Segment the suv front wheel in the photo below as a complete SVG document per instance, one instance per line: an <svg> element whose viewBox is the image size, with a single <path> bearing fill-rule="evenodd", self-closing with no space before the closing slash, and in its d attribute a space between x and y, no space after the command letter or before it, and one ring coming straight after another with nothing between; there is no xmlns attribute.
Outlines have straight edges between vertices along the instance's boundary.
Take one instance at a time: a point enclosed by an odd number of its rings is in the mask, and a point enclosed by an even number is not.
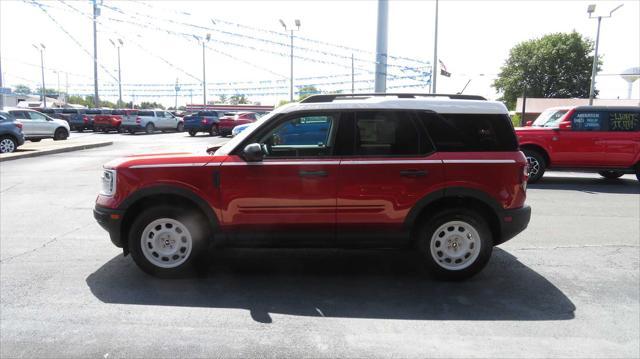
<svg viewBox="0 0 640 359"><path fill-rule="evenodd" d="M196 213L178 208L166 206L158 206L145 211L136 218L131 227L128 239L129 250L135 262L141 269L149 274L164 277L171 277L182 273L189 269L206 250L207 236L208 232L203 224L203 219Z"/></svg>
<svg viewBox="0 0 640 359"><path fill-rule="evenodd" d="M493 247L492 235L486 220L476 212L461 208L453 208L445 210L431 218L419 228L417 242L426 266L437 278L447 280L460 280L468 278L476 274L485 267L491 255Z"/></svg>

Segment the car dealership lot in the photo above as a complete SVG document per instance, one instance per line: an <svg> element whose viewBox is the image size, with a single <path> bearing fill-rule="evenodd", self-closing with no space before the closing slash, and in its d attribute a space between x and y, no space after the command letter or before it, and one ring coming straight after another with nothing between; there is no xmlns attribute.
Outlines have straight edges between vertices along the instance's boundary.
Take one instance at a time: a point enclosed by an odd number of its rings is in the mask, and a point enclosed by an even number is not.
<svg viewBox="0 0 640 359"><path fill-rule="evenodd" d="M113 146L0 163L0 356L69 357L174 356L197 357L207 356L330 357L342 356L451 357L453 352L460 356L597 357L637 357L640 353L640 184L630 174L617 181L607 181L594 174L550 173L528 190L528 203L534 209L529 229L496 249L487 268L472 280L458 283L437 282L423 275L413 255L397 251L287 250L230 250L210 255L212 264L197 277L166 281L146 276L109 241L107 233L96 224L91 211L98 188L102 163L121 155L145 152L204 151L208 145L226 141L218 137L198 136L191 138L185 133L149 135L81 134L114 140Z"/></svg>

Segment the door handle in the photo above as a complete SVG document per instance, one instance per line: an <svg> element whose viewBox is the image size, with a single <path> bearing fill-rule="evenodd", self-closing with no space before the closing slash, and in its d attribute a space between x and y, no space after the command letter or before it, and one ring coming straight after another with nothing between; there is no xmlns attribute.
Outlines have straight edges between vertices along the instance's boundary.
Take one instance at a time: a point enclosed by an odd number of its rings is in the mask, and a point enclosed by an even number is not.
<svg viewBox="0 0 640 359"><path fill-rule="evenodd" d="M319 170L321 171L308 171L300 170L299 172L299 176L302 177L324 177L328 176L327 172L325 171Z"/></svg>
<svg viewBox="0 0 640 359"><path fill-rule="evenodd" d="M401 170L400 172L400 176L405 177L415 178L419 177L423 177L427 175L427 171L425 170Z"/></svg>

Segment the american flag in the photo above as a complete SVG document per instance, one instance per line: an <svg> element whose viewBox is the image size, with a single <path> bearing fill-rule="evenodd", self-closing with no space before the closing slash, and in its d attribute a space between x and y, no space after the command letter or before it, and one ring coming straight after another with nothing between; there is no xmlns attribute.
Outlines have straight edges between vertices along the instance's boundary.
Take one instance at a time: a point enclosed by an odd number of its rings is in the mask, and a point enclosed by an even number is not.
<svg viewBox="0 0 640 359"><path fill-rule="evenodd" d="M440 69L440 73L442 76L449 77L451 76L451 73L447 71L445 64L439 58Z"/></svg>

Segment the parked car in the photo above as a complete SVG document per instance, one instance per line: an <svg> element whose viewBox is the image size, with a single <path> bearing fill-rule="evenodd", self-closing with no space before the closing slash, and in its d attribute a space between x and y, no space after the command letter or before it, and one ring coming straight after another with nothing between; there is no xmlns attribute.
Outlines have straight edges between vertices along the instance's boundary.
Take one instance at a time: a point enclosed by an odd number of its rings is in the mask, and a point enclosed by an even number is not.
<svg viewBox="0 0 640 359"><path fill-rule="evenodd" d="M106 114L95 115L94 120L94 131L101 131L105 133L112 131L120 132L123 117L134 112L135 110L118 109L110 111L110 113Z"/></svg>
<svg viewBox="0 0 640 359"><path fill-rule="evenodd" d="M61 108L44 108L40 109L34 109L52 118L63 120L67 121L67 119L63 114L63 109Z"/></svg>
<svg viewBox="0 0 640 359"><path fill-rule="evenodd" d="M224 111L199 111L183 117L184 121L184 130L188 132L191 137L195 136L199 132L203 132L208 133L212 136L219 134L218 126L219 118L225 115Z"/></svg>
<svg viewBox="0 0 640 359"><path fill-rule="evenodd" d="M23 126L21 122L17 121L13 115L7 112L0 111L0 153L8 153L13 152L20 146L24 144L25 140L22 130Z"/></svg>
<svg viewBox="0 0 640 359"><path fill-rule="evenodd" d="M520 150L506 107L500 102L490 102L476 96L460 95L411 95L345 95L313 95L300 102L280 107L209 155L161 154L117 159L104 165L102 188L96 200L93 216L109 233L113 243L131 255L140 268L153 275L171 276L187 268L209 248L228 246L347 247L418 248L423 262L440 278L463 279L478 273L487 263L494 247L512 238L527 227L531 211L525 204L527 174L525 157Z"/></svg>
<svg viewBox="0 0 640 359"><path fill-rule="evenodd" d="M556 127L558 122L572 107L564 107L554 107L547 109L540 114L534 121L527 121L523 127Z"/></svg>
<svg viewBox="0 0 640 359"><path fill-rule="evenodd" d="M248 124L239 125L234 127L232 130L231 136L234 137L243 131L247 128L252 125L252 123L248 123Z"/></svg>
<svg viewBox="0 0 640 359"><path fill-rule="evenodd" d="M239 125L256 122L257 120L256 114L252 112L239 112L232 115L226 115L220 118L217 127L217 131L220 136L227 136L232 134L233 128Z"/></svg>
<svg viewBox="0 0 640 359"><path fill-rule="evenodd" d="M167 131L173 131L184 132L184 124L183 120L177 117L173 116L170 112L162 110L135 110L123 116L121 127L123 131L126 131L132 134L143 131L149 134L155 132L156 130Z"/></svg>
<svg viewBox="0 0 640 359"><path fill-rule="evenodd" d="M107 114L109 113L109 110L97 109L85 109L77 112L69 116L69 123L71 130L82 132L85 130L94 130L94 120L96 115Z"/></svg>
<svg viewBox="0 0 640 359"><path fill-rule="evenodd" d="M37 142L46 138L52 138L55 140L65 140L68 138L70 129L69 125L65 120L54 119L34 110L22 108L8 108L5 111L13 115L23 125L22 130L27 141Z"/></svg>
<svg viewBox="0 0 640 359"><path fill-rule="evenodd" d="M596 172L608 179L618 178L627 173L635 173L640 181L640 107L577 106L569 109L565 114L550 122L545 122L542 127L536 126L515 129L521 146L529 163L529 182L534 183L541 179L546 169L573 170Z"/></svg>

